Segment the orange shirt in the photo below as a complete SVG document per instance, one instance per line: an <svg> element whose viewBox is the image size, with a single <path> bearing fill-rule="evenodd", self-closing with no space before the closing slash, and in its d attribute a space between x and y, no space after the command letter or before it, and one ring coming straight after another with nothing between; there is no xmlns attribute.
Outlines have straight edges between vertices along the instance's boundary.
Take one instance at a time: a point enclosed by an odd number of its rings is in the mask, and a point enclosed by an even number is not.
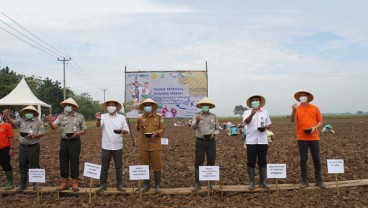
<svg viewBox="0 0 368 208"><path fill-rule="evenodd" d="M0 149L7 148L5 147L10 147L11 145L10 141L10 137L14 137L14 134L12 126L8 123L3 123L1 124L0 125Z"/></svg>
<svg viewBox="0 0 368 208"><path fill-rule="evenodd" d="M297 131L297 139L300 140L307 141L311 141L320 140L319 135L318 129L314 132L312 134L308 134L304 133L304 129L309 129L317 125L317 123L322 121L322 116L319 109L315 106L309 103L308 103L307 107L302 104L300 104L297 108L295 116Z"/></svg>

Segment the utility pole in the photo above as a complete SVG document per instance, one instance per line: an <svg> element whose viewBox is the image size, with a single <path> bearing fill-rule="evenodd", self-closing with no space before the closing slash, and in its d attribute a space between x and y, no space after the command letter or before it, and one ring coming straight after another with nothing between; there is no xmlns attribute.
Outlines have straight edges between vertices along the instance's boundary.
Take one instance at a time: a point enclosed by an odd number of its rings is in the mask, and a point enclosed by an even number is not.
<svg viewBox="0 0 368 208"><path fill-rule="evenodd" d="M64 84L63 88L64 86L63 92L64 90L63 96L64 94L64 100L66 100L66 88L65 73L65 65L67 61L71 61L71 57L68 58L70 59L65 59L65 56L63 59L59 59L58 57L58 61L62 61L63 63L63 86Z"/></svg>
<svg viewBox="0 0 368 208"><path fill-rule="evenodd" d="M105 94L107 90L108 89L102 89L102 90L104 94L104 104L105 102Z"/></svg>

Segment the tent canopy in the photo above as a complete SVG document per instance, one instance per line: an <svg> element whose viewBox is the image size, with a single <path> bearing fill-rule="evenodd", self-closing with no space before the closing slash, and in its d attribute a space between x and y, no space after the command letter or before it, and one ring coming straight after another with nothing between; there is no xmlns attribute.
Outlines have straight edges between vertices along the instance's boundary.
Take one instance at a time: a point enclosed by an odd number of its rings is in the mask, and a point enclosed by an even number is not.
<svg viewBox="0 0 368 208"><path fill-rule="evenodd" d="M1 99L0 100L0 105L22 105L26 106L30 105L34 105L38 106L38 110L41 116L41 111L40 106L49 107L51 107L51 105L45 103L37 98L33 93L26 82L24 78L22 78L22 79L18 85L6 96Z"/></svg>

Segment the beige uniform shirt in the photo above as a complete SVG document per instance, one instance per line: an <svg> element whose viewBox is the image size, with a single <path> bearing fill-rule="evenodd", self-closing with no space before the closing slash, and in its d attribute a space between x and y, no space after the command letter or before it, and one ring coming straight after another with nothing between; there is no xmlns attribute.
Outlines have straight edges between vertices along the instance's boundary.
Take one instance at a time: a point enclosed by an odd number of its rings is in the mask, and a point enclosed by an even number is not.
<svg viewBox="0 0 368 208"><path fill-rule="evenodd" d="M29 119L21 118L14 121L14 126L20 128L20 132L29 133L30 133L31 130L33 134L44 134L44 123L37 117L33 117L35 118ZM41 139L37 138L25 138L21 136L19 138L19 142L22 144L27 144L27 145L39 143Z"/></svg>
<svg viewBox="0 0 368 208"><path fill-rule="evenodd" d="M195 136L198 138L204 138L204 135L209 135L213 133L216 135L219 133L219 124L216 115L212 113L205 114L201 112L194 115L192 119L192 128L195 129ZM196 121L196 117L198 116L202 117L201 118L200 122L197 125Z"/></svg>
<svg viewBox="0 0 368 208"><path fill-rule="evenodd" d="M84 117L82 114L75 112L74 113L74 114L70 116L65 113L60 114L57 118L53 123L53 124L61 127L61 138L66 139L74 139L66 136L66 133L71 133L82 130L86 130L87 129Z"/></svg>

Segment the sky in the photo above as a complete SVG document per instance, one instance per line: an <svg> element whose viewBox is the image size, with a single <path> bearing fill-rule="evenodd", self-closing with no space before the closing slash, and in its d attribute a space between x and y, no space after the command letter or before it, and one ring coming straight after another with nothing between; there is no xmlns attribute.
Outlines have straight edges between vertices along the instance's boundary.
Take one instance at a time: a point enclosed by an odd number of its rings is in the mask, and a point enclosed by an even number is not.
<svg viewBox="0 0 368 208"><path fill-rule="evenodd" d="M115 99L124 102L124 71L126 66L128 71L205 70L207 61L209 83L209 97L217 106L211 111L221 116L232 116L235 105L245 105L245 100L256 93L265 97L266 101L265 109L272 115L286 115L290 113L292 104L296 102L293 96L298 90L308 90L316 97L312 103L318 106L322 113L368 112L368 97L364 93L368 86L367 80L368 76L368 0L327 0L323 1L309 0L270 1L226 0L188 0L184 1L166 0L137 0L133 1L117 0L94 1L80 0L76 1L66 0L58 3L46 0L23 1L17 0L8 1L0 0L0 68L7 66L19 73L29 76L33 75L63 82L63 64L57 59L66 54L72 58L66 68L66 85L77 93L88 92L94 100ZM32 38L38 37L51 47L57 50L56 54L48 54L27 44L3 30L16 34L29 42L26 38L10 28L15 28ZM21 30L12 20L14 20L33 34Z"/></svg>

